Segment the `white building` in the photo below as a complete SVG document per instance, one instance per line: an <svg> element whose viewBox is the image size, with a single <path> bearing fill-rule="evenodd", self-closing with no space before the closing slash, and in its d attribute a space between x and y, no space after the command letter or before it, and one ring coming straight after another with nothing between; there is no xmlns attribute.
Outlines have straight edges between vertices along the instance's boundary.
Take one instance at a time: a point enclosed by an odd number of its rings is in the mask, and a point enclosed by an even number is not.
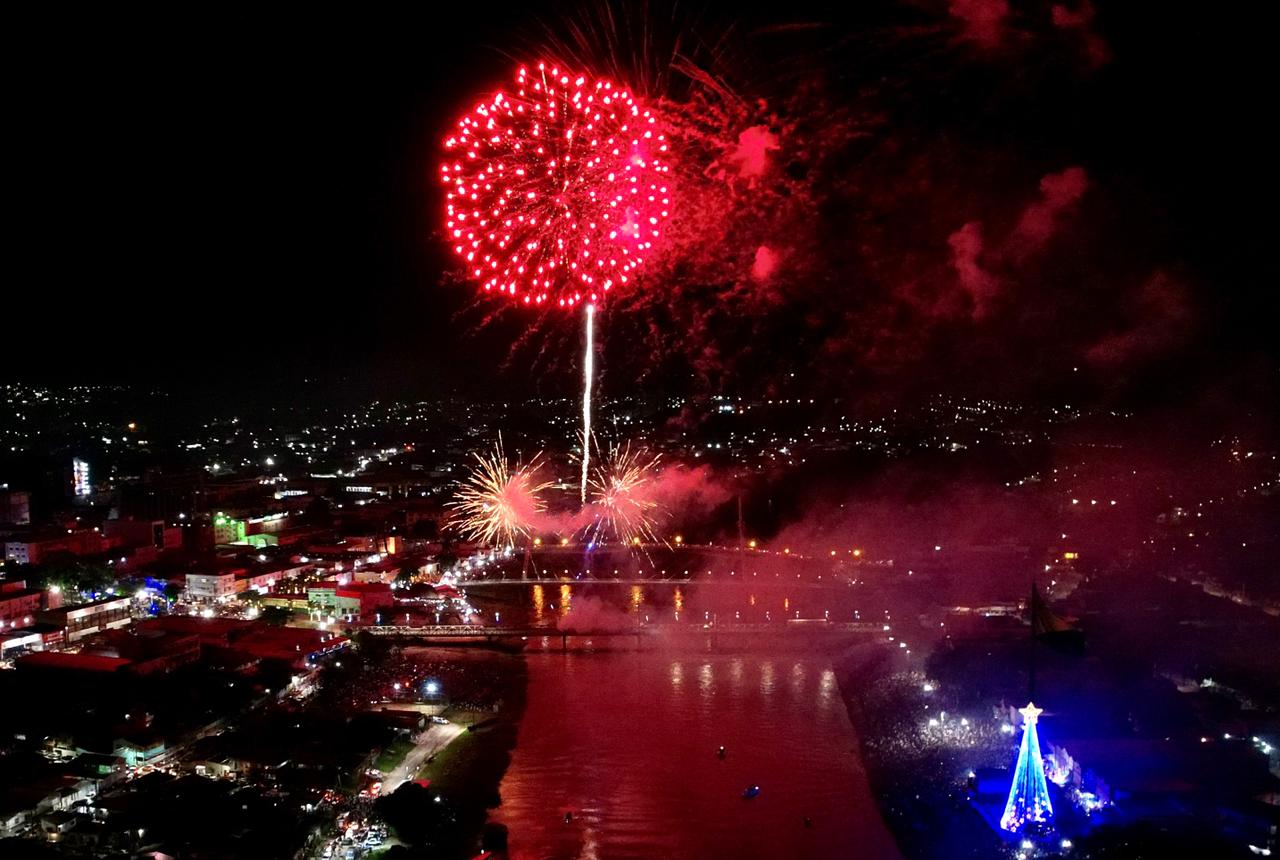
<svg viewBox="0 0 1280 860"><path fill-rule="evenodd" d="M236 576L233 571L222 573L198 574L190 573L186 575L186 595L189 600L202 601L216 601L233 595L236 591Z"/></svg>

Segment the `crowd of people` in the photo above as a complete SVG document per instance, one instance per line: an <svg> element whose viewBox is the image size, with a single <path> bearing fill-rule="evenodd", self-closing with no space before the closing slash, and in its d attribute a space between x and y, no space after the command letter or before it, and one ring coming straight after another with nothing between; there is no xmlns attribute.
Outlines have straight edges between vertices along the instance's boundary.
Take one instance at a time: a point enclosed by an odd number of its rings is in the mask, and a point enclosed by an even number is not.
<svg viewBox="0 0 1280 860"><path fill-rule="evenodd" d="M325 672L319 694L325 706L356 712L386 704L428 703L462 711L497 712L508 698L513 681L512 662L495 658L491 652L480 656L463 650L390 646L384 647L358 648L351 658L343 657L351 666L334 664Z"/></svg>

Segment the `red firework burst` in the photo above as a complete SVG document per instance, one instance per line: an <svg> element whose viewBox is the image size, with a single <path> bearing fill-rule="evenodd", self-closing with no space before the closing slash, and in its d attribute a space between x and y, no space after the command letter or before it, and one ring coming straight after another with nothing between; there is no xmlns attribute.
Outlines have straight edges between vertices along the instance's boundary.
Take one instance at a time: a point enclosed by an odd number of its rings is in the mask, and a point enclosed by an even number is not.
<svg viewBox="0 0 1280 860"><path fill-rule="evenodd" d="M450 159L441 165L440 176L447 189L447 229L455 252L466 261L468 275L483 287L534 306L553 302L568 309L583 301L598 302L613 288L628 285L652 247L670 210L666 135L654 112L638 102L630 92L611 83L540 64L532 74L523 66L517 73L515 94L499 92L457 122L457 131L444 141Z"/></svg>

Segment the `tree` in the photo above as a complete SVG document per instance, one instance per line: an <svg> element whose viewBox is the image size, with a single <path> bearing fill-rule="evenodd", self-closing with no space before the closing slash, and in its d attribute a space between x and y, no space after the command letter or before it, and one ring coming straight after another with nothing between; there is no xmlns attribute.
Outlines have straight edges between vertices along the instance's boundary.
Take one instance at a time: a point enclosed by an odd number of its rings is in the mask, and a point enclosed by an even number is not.
<svg viewBox="0 0 1280 860"><path fill-rule="evenodd" d="M118 584L114 569L102 563L79 560L69 556L64 556L52 561L46 566L40 577L44 586L57 585L67 594L78 594L82 592L89 594L100 593Z"/></svg>
<svg viewBox="0 0 1280 860"><path fill-rule="evenodd" d="M401 585L409 585L418 572L417 565L405 564L400 569L394 581Z"/></svg>
<svg viewBox="0 0 1280 860"><path fill-rule="evenodd" d="M410 532L413 537L426 540L436 540L439 536L439 527L437 521L433 519L422 519L415 522L411 527Z"/></svg>
<svg viewBox="0 0 1280 860"><path fill-rule="evenodd" d="M441 538L441 547L437 555L437 562L440 569L442 571L456 564L459 559L456 548L455 541L452 537L446 535Z"/></svg>
<svg viewBox="0 0 1280 860"><path fill-rule="evenodd" d="M292 610L285 607L273 606L269 606L262 609L261 617L264 622L271 626L281 627L286 625L293 615Z"/></svg>
<svg viewBox="0 0 1280 860"><path fill-rule="evenodd" d="M459 836L456 818L448 803L437 800L436 793L414 782L406 782L390 795L379 797L375 803L375 810L396 833L401 840L415 846L444 846L453 843Z"/></svg>
<svg viewBox="0 0 1280 860"><path fill-rule="evenodd" d="M330 505L327 499L321 496L315 496L308 504L301 518L304 524L315 527L328 527L332 525L333 519Z"/></svg>
<svg viewBox="0 0 1280 860"><path fill-rule="evenodd" d="M375 663L385 658L390 653L390 645L386 639L367 630L361 630L356 632L352 642L357 654L361 655L366 662Z"/></svg>

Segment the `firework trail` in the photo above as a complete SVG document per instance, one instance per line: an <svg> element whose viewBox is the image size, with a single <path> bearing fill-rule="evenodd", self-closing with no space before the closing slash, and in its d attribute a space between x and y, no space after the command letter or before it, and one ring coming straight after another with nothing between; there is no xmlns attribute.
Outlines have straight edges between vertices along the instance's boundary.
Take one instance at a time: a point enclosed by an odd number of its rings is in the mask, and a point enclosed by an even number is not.
<svg viewBox="0 0 1280 860"><path fill-rule="evenodd" d="M500 438L489 455L473 454L477 464L468 476L458 484L455 499L449 506L457 513L459 530L466 537L491 546L513 546L518 539L528 537L547 508L542 495L553 483L538 481L536 474L540 466L541 452L526 465L514 464L508 459Z"/></svg>
<svg viewBox="0 0 1280 860"><path fill-rule="evenodd" d="M586 353L584 358L582 503L586 502L590 454L595 305L613 288L627 286L660 235L660 225L670 214L671 200L666 180L668 143L656 113L639 103L626 88L539 62L535 73L519 67L514 94L499 92L458 121L456 132L444 141L451 158L440 166L440 178L446 189L446 224L454 252L465 261L468 276L488 292L497 292L532 307L585 305Z"/></svg>
<svg viewBox="0 0 1280 860"><path fill-rule="evenodd" d="M603 464L596 469L591 484L591 505L594 521L586 528L593 541L607 535L620 543L631 545L658 541L654 528L659 505L652 497L660 455L650 455L643 449L634 449L628 444L611 447L605 455Z"/></svg>
<svg viewBox="0 0 1280 860"><path fill-rule="evenodd" d="M582 503L586 504L589 474L591 430L591 400L594 370L594 346L593 342L595 309L593 304L588 304L585 310L586 340L583 367L584 385L582 413L583 420L582 441L582 463L580 497Z"/></svg>

